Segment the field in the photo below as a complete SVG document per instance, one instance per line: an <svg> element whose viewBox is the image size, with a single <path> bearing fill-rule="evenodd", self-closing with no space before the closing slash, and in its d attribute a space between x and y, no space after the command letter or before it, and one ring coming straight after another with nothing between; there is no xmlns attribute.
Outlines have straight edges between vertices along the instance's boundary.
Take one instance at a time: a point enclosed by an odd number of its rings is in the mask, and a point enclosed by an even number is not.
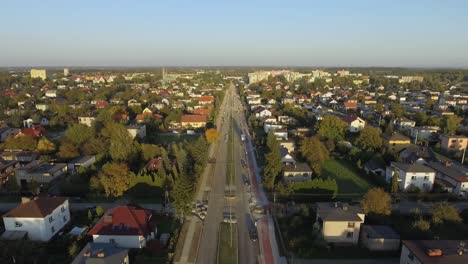
<svg viewBox="0 0 468 264"><path fill-rule="evenodd" d="M370 183L363 178L359 176L359 173L355 167L345 161L341 160L329 160L325 161L322 169L322 173L321 177L325 178L329 177L337 180L338 188L338 197L344 198L348 198L356 196L361 197L369 188L373 187Z"/></svg>
<svg viewBox="0 0 468 264"><path fill-rule="evenodd" d="M219 249L218 262L220 264L237 264L237 225L232 223L232 247L231 244L231 240L230 225L225 223L221 223L220 227L219 246L218 244Z"/></svg>

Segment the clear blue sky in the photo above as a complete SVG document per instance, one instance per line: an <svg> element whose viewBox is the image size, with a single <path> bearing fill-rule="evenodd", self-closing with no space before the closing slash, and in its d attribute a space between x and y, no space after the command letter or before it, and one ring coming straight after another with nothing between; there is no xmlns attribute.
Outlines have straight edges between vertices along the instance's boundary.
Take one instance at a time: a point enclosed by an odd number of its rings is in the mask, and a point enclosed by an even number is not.
<svg viewBox="0 0 468 264"><path fill-rule="evenodd" d="M78 1L17 0L2 1L0 12L0 66L183 66L202 65L344 66L468 67L468 0L330 0L326 1L272 0L219 0L215 1L191 0L138 0L82 0Z"/></svg>

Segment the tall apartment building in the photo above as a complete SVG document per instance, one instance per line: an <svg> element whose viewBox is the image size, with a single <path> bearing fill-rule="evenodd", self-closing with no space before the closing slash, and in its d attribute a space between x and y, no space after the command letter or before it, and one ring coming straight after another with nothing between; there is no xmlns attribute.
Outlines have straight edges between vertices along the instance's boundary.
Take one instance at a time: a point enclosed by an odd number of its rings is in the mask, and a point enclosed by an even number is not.
<svg viewBox="0 0 468 264"><path fill-rule="evenodd" d="M68 68L64 68L63 72L64 76L69 76L70 73Z"/></svg>
<svg viewBox="0 0 468 264"><path fill-rule="evenodd" d="M44 69L31 69L30 74L32 79L33 78L42 78L40 79L45 80L47 77L46 70Z"/></svg>

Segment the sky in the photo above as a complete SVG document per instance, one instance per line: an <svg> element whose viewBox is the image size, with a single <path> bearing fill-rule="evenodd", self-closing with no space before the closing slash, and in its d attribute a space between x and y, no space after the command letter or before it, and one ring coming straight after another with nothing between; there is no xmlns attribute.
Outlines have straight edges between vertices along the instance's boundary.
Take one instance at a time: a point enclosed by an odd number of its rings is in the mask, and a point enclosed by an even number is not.
<svg viewBox="0 0 468 264"><path fill-rule="evenodd" d="M216 0L88 0L72 1L2 0L0 11L0 66L184 66L305 66L328 67L340 66L359 67L375 66L396 67L468 67L468 0L303 0Z"/></svg>

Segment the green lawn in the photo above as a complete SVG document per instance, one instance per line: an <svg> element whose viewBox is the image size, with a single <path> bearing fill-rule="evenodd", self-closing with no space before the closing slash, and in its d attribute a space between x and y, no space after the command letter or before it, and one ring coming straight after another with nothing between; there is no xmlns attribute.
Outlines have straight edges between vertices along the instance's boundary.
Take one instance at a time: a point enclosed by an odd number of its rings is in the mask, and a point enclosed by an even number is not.
<svg viewBox="0 0 468 264"><path fill-rule="evenodd" d="M232 247L231 244L231 234L230 225L226 223L221 223L220 226L219 248L219 252L218 261L219 264L237 264L237 225L232 223Z"/></svg>
<svg viewBox="0 0 468 264"><path fill-rule="evenodd" d="M167 144L175 142L176 143L185 141L189 142L193 142L197 140L198 139L200 135L196 135L178 134L159 134L152 136L148 137L150 142L154 144Z"/></svg>
<svg viewBox="0 0 468 264"><path fill-rule="evenodd" d="M347 197L360 196L366 192L369 188L373 187L370 183L363 178L359 176L357 169L346 161L342 160L329 160L325 161L322 169L322 173L321 177L325 178L329 177L337 180L338 188L338 197Z"/></svg>

